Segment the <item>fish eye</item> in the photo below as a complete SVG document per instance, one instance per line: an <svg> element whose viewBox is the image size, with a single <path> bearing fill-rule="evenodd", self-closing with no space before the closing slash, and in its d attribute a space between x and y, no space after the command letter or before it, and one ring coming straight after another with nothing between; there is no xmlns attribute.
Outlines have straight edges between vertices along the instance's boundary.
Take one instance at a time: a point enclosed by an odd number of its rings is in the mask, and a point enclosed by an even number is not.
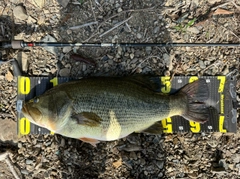
<svg viewBox="0 0 240 179"><path fill-rule="evenodd" d="M34 98L33 102L36 103L40 102L39 101L39 98Z"/></svg>

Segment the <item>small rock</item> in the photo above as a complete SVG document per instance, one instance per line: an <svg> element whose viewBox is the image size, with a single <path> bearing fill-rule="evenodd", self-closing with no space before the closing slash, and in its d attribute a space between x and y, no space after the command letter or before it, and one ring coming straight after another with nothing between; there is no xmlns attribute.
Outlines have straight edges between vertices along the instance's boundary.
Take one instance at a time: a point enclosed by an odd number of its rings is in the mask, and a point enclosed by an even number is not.
<svg viewBox="0 0 240 179"><path fill-rule="evenodd" d="M136 160L137 158L137 156L135 152L130 152L129 158L132 159Z"/></svg>
<svg viewBox="0 0 240 179"><path fill-rule="evenodd" d="M36 19L32 18L34 17L28 16L27 23L28 24L33 24L37 22Z"/></svg>
<svg viewBox="0 0 240 179"><path fill-rule="evenodd" d="M159 26L158 26L154 28L154 32L155 34L159 32L160 28Z"/></svg>
<svg viewBox="0 0 240 179"><path fill-rule="evenodd" d="M23 146L21 142L18 142L18 148L22 148Z"/></svg>
<svg viewBox="0 0 240 179"><path fill-rule="evenodd" d="M120 47L117 48L117 52L120 56L122 53L122 48Z"/></svg>
<svg viewBox="0 0 240 179"><path fill-rule="evenodd" d="M207 141L208 145L212 147L213 148L217 147L218 143L216 140L211 140Z"/></svg>
<svg viewBox="0 0 240 179"><path fill-rule="evenodd" d="M62 76L66 77L70 76L70 69L68 68L64 68L59 71L59 75Z"/></svg>
<svg viewBox="0 0 240 179"><path fill-rule="evenodd" d="M117 9L118 13L122 12L122 8L120 8L122 7L118 8L118 11Z"/></svg>
<svg viewBox="0 0 240 179"><path fill-rule="evenodd" d="M220 0L208 0L208 3L213 4L220 2L222 1Z"/></svg>
<svg viewBox="0 0 240 179"><path fill-rule="evenodd" d="M28 70L28 63L29 65L28 60L28 55L26 53L22 52L21 53L21 58L22 70L23 72L27 72Z"/></svg>
<svg viewBox="0 0 240 179"><path fill-rule="evenodd" d="M63 138L61 138L61 141L60 146L63 147L65 146L65 139Z"/></svg>
<svg viewBox="0 0 240 179"><path fill-rule="evenodd" d="M134 54L132 52L130 55L130 59L133 59L134 58Z"/></svg>
<svg viewBox="0 0 240 179"><path fill-rule="evenodd" d="M13 80L13 76L11 72L9 70L5 75L6 80L10 82Z"/></svg>
<svg viewBox="0 0 240 179"><path fill-rule="evenodd" d="M109 62L108 63L109 65L113 65L113 60L111 59L107 61Z"/></svg>
<svg viewBox="0 0 240 179"><path fill-rule="evenodd" d="M222 72L223 75L225 75L229 74L229 66L227 64Z"/></svg>
<svg viewBox="0 0 240 179"><path fill-rule="evenodd" d="M171 74L169 70L167 70L164 72L164 76L170 76Z"/></svg>
<svg viewBox="0 0 240 179"><path fill-rule="evenodd" d="M36 0L38 1L34 0L31 0L31 3L35 5L35 6L39 8L43 8L45 5L45 0Z"/></svg>
<svg viewBox="0 0 240 179"><path fill-rule="evenodd" d="M20 6L16 6L13 10L14 17L19 19L21 20L25 20L29 17L28 16L25 9L23 8L25 7L18 5Z"/></svg>
<svg viewBox="0 0 240 179"><path fill-rule="evenodd" d="M167 67L169 67L170 63L170 56L166 53L164 53L163 56L164 61Z"/></svg>
<svg viewBox="0 0 240 179"><path fill-rule="evenodd" d="M39 16L38 21L37 20L38 25L41 25L45 23L45 17L43 16Z"/></svg>
<svg viewBox="0 0 240 179"><path fill-rule="evenodd" d="M86 71L87 67L86 64L83 64L82 69L84 71Z"/></svg>
<svg viewBox="0 0 240 179"><path fill-rule="evenodd" d="M147 46L149 47L145 47L147 48L145 49L147 54L150 54L152 50L152 47L151 46Z"/></svg>
<svg viewBox="0 0 240 179"><path fill-rule="evenodd" d="M164 163L164 161L162 160L158 161L155 162L156 165L160 170L163 169Z"/></svg>
<svg viewBox="0 0 240 179"><path fill-rule="evenodd" d="M239 163L240 161L240 154L237 154L233 155L232 159L233 157L233 162L235 163Z"/></svg>
<svg viewBox="0 0 240 179"><path fill-rule="evenodd" d="M21 172L22 174L27 175L30 173L25 169L22 169Z"/></svg>
<svg viewBox="0 0 240 179"><path fill-rule="evenodd" d="M53 37L51 35L47 35L41 40L44 42L57 42L57 40ZM57 55L58 51L59 50L55 47L49 47L47 46L43 48L47 49L46 50L55 55Z"/></svg>
<svg viewBox="0 0 240 179"><path fill-rule="evenodd" d="M228 169L228 165L224 159L220 159L222 160L219 160L219 166L226 168L224 169L227 170Z"/></svg>
<svg viewBox="0 0 240 179"><path fill-rule="evenodd" d="M69 46L65 47L63 47L63 53L67 53L71 51L73 49Z"/></svg>
<svg viewBox="0 0 240 179"><path fill-rule="evenodd" d="M205 69L206 67L206 66L202 60L200 60L199 63L201 69Z"/></svg>
<svg viewBox="0 0 240 179"><path fill-rule="evenodd" d="M26 165L29 165L33 163L33 160L27 159L26 161Z"/></svg>
<svg viewBox="0 0 240 179"><path fill-rule="evenodd" d="M159 178L162 178L163 177L163 173L161 171L158 175Z"/></svg>
<svg viewBox="0 0 240 179"><path fill-rule="evenodd" d="M137 38L140 39L142 38L142 35L139 33L137 33Z"/></svg>
<svg viewBox="0 0 240 179"><path fill-rule="evenodd" d="M65 8L68 4L70 0L57 0L59 4Z"/></svg>
<svg viewBox="0 0 240 179"><path fill-rule="evenodd" d="M187 28L187 31L195 34L201 33L200 32L197 27L191 27Z"/></svg>
<svg viewBox="0 0 240 179"><path fill-rule="evenodd" d="M116 168L119 168L122 164L122 159L117 160L119 161L113 162L113 166Z"/></svg>

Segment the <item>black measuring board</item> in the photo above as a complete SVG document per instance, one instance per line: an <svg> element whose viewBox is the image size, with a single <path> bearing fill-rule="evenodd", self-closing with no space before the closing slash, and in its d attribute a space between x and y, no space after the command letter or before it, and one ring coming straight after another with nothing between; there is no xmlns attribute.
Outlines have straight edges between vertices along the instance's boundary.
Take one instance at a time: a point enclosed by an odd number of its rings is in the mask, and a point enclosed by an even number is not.
<svg viewBox="0 0 240 179"><path fill-rule="evenodd" d="M202 78L206 80L208 86L209 94L209 98L206 102L210 107L210 111L211 115L209 121L203 124L198 123L191 121L189 121L179 116L176 116L162 120L163 130L164 133L182 132L191 132L195 133L204 132L236 132L237 128L237 114L236 101L236 79L232 77L220 76L203 76ZM18 96L17 100L18 120L18 126L17 131L19 135L36 134L48 134L53 133L46 129L38 126L32 123L22 115L24 114L20 113L23 101L28 101L34 97L42 94L49 89L59 84L74 80L66 77L56 77L52 79L48 77L31 77L19 76L18 79ZM193 82L199 78L195 76L176 76L172 79L169 77L153 77L150 79L157 84L157 91L164 93L174 94L174 93L187 84Z"/></svg>

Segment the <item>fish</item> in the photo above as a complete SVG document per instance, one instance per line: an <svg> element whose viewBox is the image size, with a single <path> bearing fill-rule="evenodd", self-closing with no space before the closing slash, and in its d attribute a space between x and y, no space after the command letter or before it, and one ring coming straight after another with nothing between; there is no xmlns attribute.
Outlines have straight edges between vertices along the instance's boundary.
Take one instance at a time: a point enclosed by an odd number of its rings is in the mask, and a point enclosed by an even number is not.
<svg viewBox="0 0 240 179"><path fill-rule="evenodd" d="M94 146L101 141L111 141L123 138L135 132L143 132L151 134L159 134L163 132L163 128L161 124L161 120L174 116L182 116L187 120L201 123L205 123L209 118L209 108L205 102L209 96L208 86L205 79L200 79L184 86L174 94L164 94L156 90L157 86L153 79L149 77L91 77L73 81L67 82L56 86L47 91L43 94L23 103L22 111L23 115L33 123L63 136L78 139L84 142L90 143Z"/></svg>

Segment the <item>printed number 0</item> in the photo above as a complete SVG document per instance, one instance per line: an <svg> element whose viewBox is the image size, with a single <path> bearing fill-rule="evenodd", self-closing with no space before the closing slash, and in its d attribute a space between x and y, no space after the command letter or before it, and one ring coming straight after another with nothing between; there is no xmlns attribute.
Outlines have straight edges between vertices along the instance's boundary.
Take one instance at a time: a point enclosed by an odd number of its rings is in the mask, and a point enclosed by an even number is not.
<svg viewBox="0 0 240 179"><path fill-rule="evenodd" d="M20 77L19 81L18 79L19 83L18 85L20 94L28 94L30 91L30 79L27 77Z"/></svg>
<svg viewBox="0 0 240 179"><path fill-rule="evenodd" d="M30 133L30 122L27 118L23 117L25 118L21 118L19 122L19 131L21 135L26 135Z"/></svg>

